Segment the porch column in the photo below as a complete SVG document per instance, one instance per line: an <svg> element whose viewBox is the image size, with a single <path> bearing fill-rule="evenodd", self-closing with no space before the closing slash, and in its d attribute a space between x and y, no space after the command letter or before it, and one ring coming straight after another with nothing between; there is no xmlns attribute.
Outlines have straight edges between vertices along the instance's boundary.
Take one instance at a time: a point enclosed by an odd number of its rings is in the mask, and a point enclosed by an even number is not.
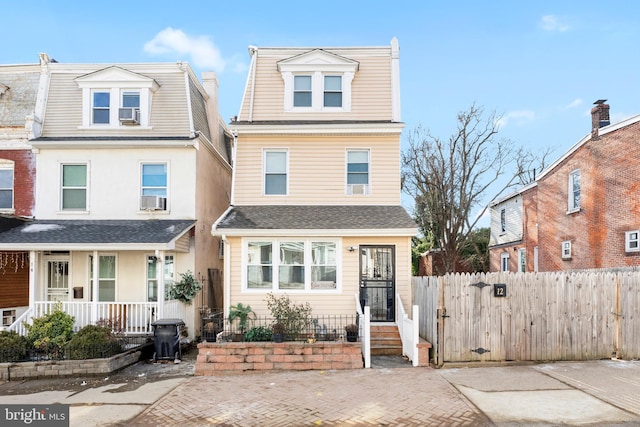
<svg viewBox="0 0 640 427"><path fill-rule="evenodd" d="M98 251L93 251L93 258L92 263L93 267L92 282L93 284L92 289L91 302L92 300L91 309L91 319L93 324L97 323L98 317L99 288L98 278L99 276L99 256Z"/></svg>
<svg viewBox="0 0 640 427"><path fill-rule="evenodd" d="M29 252L29 309L33 316L35 308L36 291L36 287L38 276L38 271L37 267L38 263L38 258L37 260L38 253L33 250Z"/></svg>
<svg viewBox="0 0 640 427"><path fill-rule="evenodd" d="M164 261L164 251L160 250L156 250L156 264L157 266L156 271L158 292L157 299L157 312L156 319L164 319L165 290L165 277L164 270L165 266Z"/></svg>

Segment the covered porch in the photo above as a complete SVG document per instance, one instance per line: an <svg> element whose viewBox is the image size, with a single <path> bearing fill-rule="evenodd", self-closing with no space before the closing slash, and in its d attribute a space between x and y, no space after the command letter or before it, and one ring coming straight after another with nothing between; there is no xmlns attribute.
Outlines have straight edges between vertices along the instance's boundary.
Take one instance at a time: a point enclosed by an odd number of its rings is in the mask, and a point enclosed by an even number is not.
<svg viewBox="0 0 640 427"><path fill-rule="evenodd" d="M29 273L25 283L18 285L28 288L29 305L21 308L19 315L7 329L26 334L24 323L30 324L34 318L50 313L58 307L75 318L74 329L78 330L87 325L101 323L127 335L144 335L153 333L152 322L164 318L180 318L192 326L196 320L187 305L179 300L166 300L165 291L177 277L179 272L194 270L195 261L189 232L195 220L117 220L77 221L69 220L31 221L0 234L0 249L22 250L28 253Z"/></svg>

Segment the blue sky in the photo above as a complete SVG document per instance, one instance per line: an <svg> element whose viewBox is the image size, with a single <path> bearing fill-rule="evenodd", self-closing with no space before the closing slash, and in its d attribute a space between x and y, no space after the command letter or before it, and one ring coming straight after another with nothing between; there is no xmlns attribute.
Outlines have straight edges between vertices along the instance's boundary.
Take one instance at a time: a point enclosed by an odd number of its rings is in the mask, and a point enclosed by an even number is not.
<svg viewBox="0 0 640 427"><path fill-rule="evenodd" d="M609 100L612 123L640 113L639 90L640 2L615 0L547 1L339 1L327 0L318 3L294 1L245 1L241 2L140 0L99 2L95 1L2 1L0 64L37 63L39 52L45 52L60 62L189 62L199 77L202 71L217 71L220 83L220 110L225 120L237 114L245 83L249 58L247 46L386 46L394 36L399 39L402 115L408 131L421 124L439 137L446 138L455 130L455 115L474 103L503 116L499 135L534 151L553 148L553 161L591 130L590 108L596 99Z"/></svg>

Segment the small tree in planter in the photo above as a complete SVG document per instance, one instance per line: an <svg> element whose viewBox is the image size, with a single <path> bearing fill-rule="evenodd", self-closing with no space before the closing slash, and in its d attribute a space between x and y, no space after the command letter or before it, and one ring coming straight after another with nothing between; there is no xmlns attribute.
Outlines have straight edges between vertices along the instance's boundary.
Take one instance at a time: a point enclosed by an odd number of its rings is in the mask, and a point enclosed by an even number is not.
<svg viewBox="0 0 640 427"><path fill-rule="evenodd" d="M296 340L303 331L307 331L312 322L311 313L312 315L312 308L308 302L297 304L293 303L286 294L276 297L273 293L269 293L266 299L268 307L275 322L275 324L282 324L285 329L285 334Z"/></svg>
<svg viewBox="0 0 640 427"><path fill-rule="evenodd" d="M250 305L244 305L241 303L239 303L234 306L230 306L229 316L228 318L230 323L231 323L238 318L238 324L240 335L244 335L244 334L247 329L248 322L251 320L255 320L256 316Z"/></svg>

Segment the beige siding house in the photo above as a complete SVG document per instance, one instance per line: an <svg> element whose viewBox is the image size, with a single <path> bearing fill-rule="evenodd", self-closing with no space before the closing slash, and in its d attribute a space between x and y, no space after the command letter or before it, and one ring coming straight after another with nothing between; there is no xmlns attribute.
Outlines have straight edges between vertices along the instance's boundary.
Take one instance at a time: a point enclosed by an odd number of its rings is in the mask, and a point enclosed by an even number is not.
<svg viewBox="0 0 640 427"><path fill-rule="evenodd" d="M399 76L399 50L397 40L393 39L388 47L303 48L249 48L251 64L240 110L229 126L236 139L232 199L230 208L214 223L211 234L224 240L225 318L231 305L249 304L259 316L269 316L265 298L270 293L285 294L297 303L310 302L314 315L354 315L359 307L370 306L371 321L394 324L398 321L399 303L409 312L411 305L411 237L417 233L416 225L401 205L400 164L402 123L400 117Z"/></svg>
<svg viewBox="0 0 640 427"><path fill-rule="evenodd" d="M201 83L187 64L65 64L51 61L44 64L40 79L38 99L44 107L34 120L42 125L42 134L29 142L34 148L37 171L35 182L36 197L33 220L0 234L0 249L26 251L30 255L29 307L11 328L20 330L22 322L50 310L57 302L76 319L76 328L104 319L117 320L127 334L146 334L152 332L152 323L162 318L180 318L186 322L190 337L199 335L201 311L211 307L211 281L224 266L219 253L220 239L208 233L214 221L228 207L231 188L231 155L233 138L218 115L216 74L205 72ZM205 289L189 304L165 298L165 290L189 271Z"/></svg>

